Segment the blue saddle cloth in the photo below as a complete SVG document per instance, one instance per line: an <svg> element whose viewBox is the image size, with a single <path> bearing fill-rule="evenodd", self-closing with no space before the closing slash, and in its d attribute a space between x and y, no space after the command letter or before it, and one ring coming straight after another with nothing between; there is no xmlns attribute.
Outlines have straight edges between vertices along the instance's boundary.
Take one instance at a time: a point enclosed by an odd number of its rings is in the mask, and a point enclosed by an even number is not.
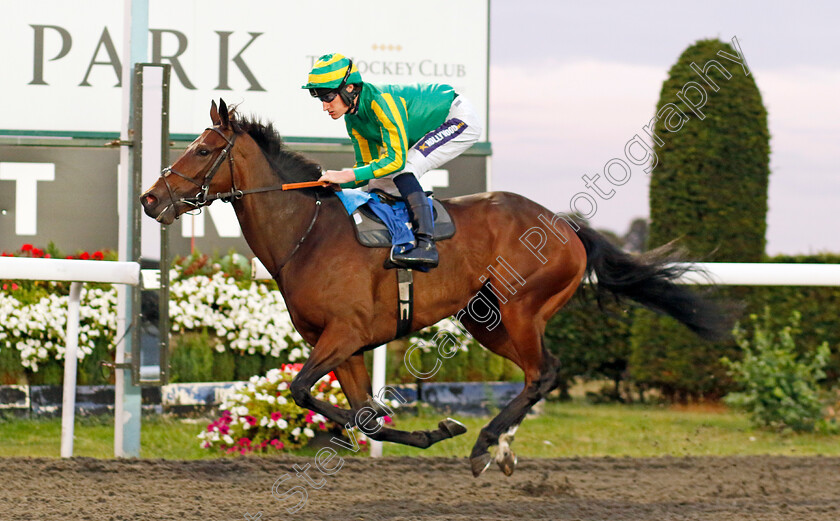
<svg viewBox="0 0 840 521"><path fill-rule="evenodd" d="M410 227L408 210L402 201L396 202L393 206L382 202L377 194L372 194L359 189L345 189L336 193L350 216L361 206L366 204L385 224L391 235L391 241L395 248L395 252L400 253L406 251L414 246L414 235Z"/></svg>

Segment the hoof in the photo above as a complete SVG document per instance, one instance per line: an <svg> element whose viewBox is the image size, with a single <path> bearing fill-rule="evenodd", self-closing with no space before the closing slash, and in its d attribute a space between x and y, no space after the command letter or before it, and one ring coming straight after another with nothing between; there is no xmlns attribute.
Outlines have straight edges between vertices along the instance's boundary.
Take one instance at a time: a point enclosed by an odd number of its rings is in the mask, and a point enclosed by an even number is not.
<svg viewBox="0 0 840 521"><path fill-rule="evenodd" d="M438 425L440 430L446 434L451 438L463 434L467 432L467 428L461 423L456 420L449 418L441 421Z"/></svg>
<svg viewBox="0 0 840 521"><path fill-rule="evenodd" d="M476 478L482 474L490 465L492 463L492 459L489 453L484 453L484 454L470 458L470 462L473 474Z"/></svg>
<svg viewBox="0 0 840 521"><path fill-rule="evenodd" d="M517 462L517 457L513 451L507 451L497 462L502 472L508 477L512 475L515 469Z"/></svg>

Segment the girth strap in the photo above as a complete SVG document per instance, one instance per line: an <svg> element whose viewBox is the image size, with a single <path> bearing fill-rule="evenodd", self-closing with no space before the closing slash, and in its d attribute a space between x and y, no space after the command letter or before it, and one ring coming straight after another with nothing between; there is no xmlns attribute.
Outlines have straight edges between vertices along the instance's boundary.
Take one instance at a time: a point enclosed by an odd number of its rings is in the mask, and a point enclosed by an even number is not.
<svg viewBox="0 0 840 521"><path fill-rule="evenodd" d="M413 273L411 269L397 268L398 296L398 307L397 330L396 338L402 338L410 332L413 319Z"/></svg>

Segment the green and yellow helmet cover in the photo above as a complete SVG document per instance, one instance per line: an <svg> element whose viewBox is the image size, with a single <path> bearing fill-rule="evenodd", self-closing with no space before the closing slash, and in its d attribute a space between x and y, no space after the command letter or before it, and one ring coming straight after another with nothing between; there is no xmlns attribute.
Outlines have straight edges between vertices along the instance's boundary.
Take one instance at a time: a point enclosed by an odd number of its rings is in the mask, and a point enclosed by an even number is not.
<svg viewBox="0 0 840 521"><path fill-rule="evenodd" d="M308 83L301 88L305 89L338 88L341 84L352 62L344 56L337 53L322 55L314 65L308 77ZM361 83L362 79L360 74L356 65L352 63L352 68L345 84Z"/></svg>

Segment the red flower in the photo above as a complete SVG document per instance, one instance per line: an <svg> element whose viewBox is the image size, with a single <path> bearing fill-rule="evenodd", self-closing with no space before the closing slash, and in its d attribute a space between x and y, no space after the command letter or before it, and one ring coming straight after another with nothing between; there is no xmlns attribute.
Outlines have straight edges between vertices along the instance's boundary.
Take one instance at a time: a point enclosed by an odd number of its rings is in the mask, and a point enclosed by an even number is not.
<svg viewBox="0 0 840 521"><path fill-rule="evenodd" d="M93 253L92 258L95 260L102 260L104 259L104 255L102 251L97 251Z"/></svg>
<svg viewBox="0 0 840 521"><path fill-rule="evenodd" d="M32 251L33 249L33 245L31 244L24 244L21 248L21 250L25 252Z"/></svg>
<svg viewBox="0 0 840 521"><path fill-rule="evenodd" d="M34 248L33 247L32 252L33 257L40 258L44 256L44 251L40 249L36 248Z"/></svg>
<svg viewBox="0 0 840 521"><path fill-rule="evenodd" d="M20 288L16 283L12 283L11 288L12 291L14 291Z"/></svg>
<svg viewBox="0 0 840 521"><path fill-rule="evenodd" d="M90 255L88 252L84 252L79 255L79 259L84 260L88 260L90 259Z"/></svg>
<svg viewBox="0 0 840 521"><path fill-rule="evenodd" d="M237 444L243 447L250 447L251 441L248 437L242 437L238 440Z"/></svg>

